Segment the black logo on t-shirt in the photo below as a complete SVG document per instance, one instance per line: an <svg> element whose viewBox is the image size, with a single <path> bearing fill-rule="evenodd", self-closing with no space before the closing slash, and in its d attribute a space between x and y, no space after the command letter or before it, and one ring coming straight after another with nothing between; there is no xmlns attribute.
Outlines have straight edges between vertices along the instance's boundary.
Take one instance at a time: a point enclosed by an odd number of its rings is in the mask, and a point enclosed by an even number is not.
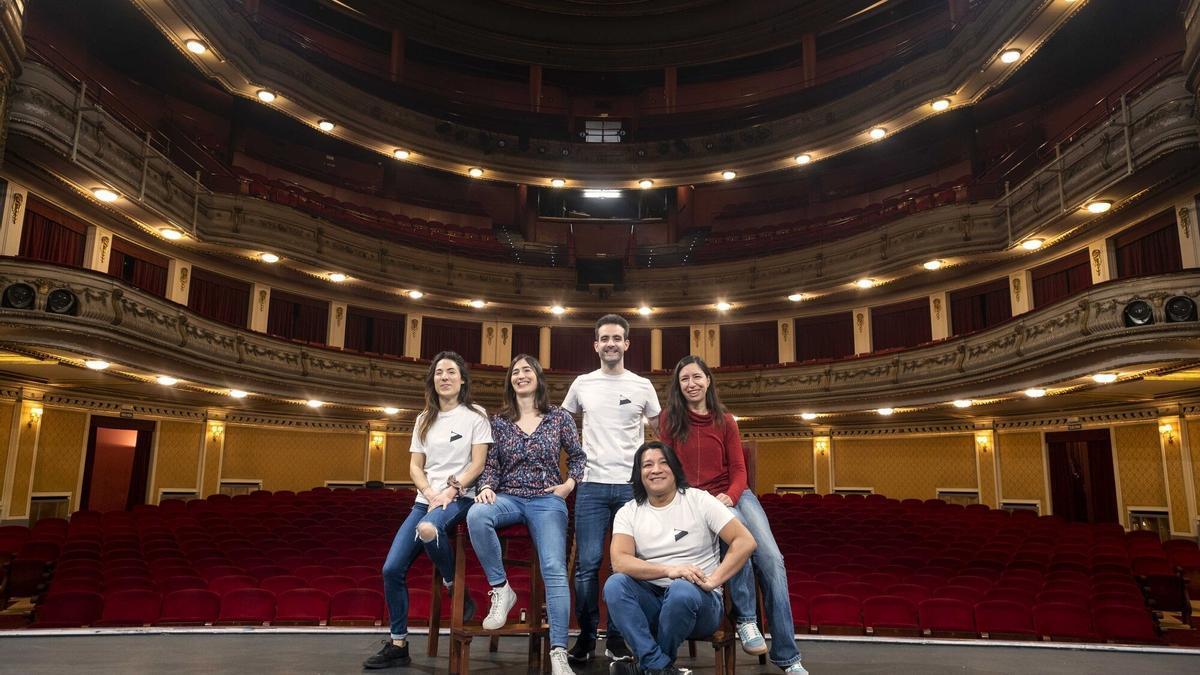
<svg viewBox="0 0 1200 675"><path fill-rule="evenodd" d="M619 405L623 405L630 404L631 402L630 398L623 394L619 394Z"/></svg>
<svg viewBox="0 0 1200 675"><path fill-rule="evenodd" d="M452 431L451 430L450 442L453 442L458 440L462 438L462 435L456 432Z"/></svg>
<svg viewBox="0 0 1200 675"><path fill-rule="evenodd" d="M675 529L674 532L674 540L679 541L683 538L688 535L687 531Z"/></svg>

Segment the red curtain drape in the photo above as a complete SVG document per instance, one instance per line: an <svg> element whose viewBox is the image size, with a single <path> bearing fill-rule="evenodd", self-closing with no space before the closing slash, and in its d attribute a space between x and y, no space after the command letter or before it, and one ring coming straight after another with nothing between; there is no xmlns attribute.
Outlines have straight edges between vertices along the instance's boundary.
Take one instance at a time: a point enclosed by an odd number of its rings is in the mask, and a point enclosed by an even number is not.
<svg viewBox="0 0 1200 675"><path fill-rule="evenodd" d="M268 333L274 336L317 344L327 344L328 306L325 302L314 301L278 291L272 291L268 311Z"/></svg>
<svg viewBox="0 0 1200 675"><path fill-rule="evenodd" d="M447 350L457 352L467 363L476 364L481 363L482 339L482 328L481 323L456 321L430 317L426 317L422 324L421 349L421 358L430 359L439 352Z"/></svg>
<svg viewBox="0 0 1200 675"><path fill-rule="evenodd" d="M350 307L348 307L346 321L345 348L351 350L395 356L402 356L404 352L404 328L405 316Z"/></svg>
<svg viewBox="0 0 1200 675"><path fill-rule="evenodd" d="M873 308L871 310L872 347L874 351L910 347L931 341L932 332L928 299L923 297L916 300Z"/></svg>
<svg viewBox="0 0 1200 675"><path fill-rule="evenodd" d="M1092 286L1092 275L1088 257L1090 252L1085 248L1061 259L1031 270L1033 307L1038 308L1063 300Z"/></svg>
<svg viewBox="0 0 1200 675"><path fill-rule="evenodd" d="M83 266L85 250L86 232L73 227L71 223L64 223L35 211L31 208L26 208L25 216L18 256L35 260L79 267Z"/></svg>
<svg viewBox="0 0 1200 675"><path fill-rule="evenodd" d="M1181 251L1173 212L1168 210L1129 229L1115 237L1117 277L1124 278L1144 276L1178 271L1182 269Z"/></svg>
<svg viewBox="0 0 1200 675"><path fill-rule="evenodd" d="M777 324L774 320L744 324L721 325L720 330L720 344L721 366L729 366L765 365L779 363L778 340L776 336Z"/></svg>
<svg viewBox="0 0 1200 675"><path fill-rule="evenodd" d="M996 280L950 293L950 303L952 335L961 335L989 328L1011 318L1011 303L1009 299L1008 278L1003 278Z"/></svg>
<svg viewBox="0 0 1200 675"><path fill-rule="evenodd" d="M527 354L537 358L539 357L540 342L540 330L538 326L530 325L512 325L512 355L515 359L516 355Z"/></svg>
<svg viewBox="0 0 1200 675"><path fill-rule="evenodd" d="M191 279L189 287L188 307L202 316L228 324L240 327L246 327L248 316L250 289L249 284L193 266L191 270Z"/></svg>
<svg viewBox="0 0 1200 675"><path fill-rule="evenodd" d="M662 367L667 370L673 370L678 361L684 357L691 354L690 339L690 327L685 326L662 328Z"/></svg>
<svg viewBox="0 0 1200 675"><path fill-rule="evenodd" d="M110 257L108 275L122 279L127 283L147 292L163 297L166 293L168 258L115 236L112 239L112 251Z"/></svg>
<svg viewBox="0 0 1200 675"><path fill-rule="evenodd" d="M850 311L836 314L797 318L794 322L794 340L796 347L796 360L801 362L810 360L839 358L854 355L853 319Z"/></svg>
<svg viewBox="0 0 1200 675"><path fill-rule="evenodd" d="M586 372L597 369L599 365L599 358L594 349L595 333L593 327L551 327L551 364L555 370ZM648 337L647 333L644 349L649 350Z"/></svg>

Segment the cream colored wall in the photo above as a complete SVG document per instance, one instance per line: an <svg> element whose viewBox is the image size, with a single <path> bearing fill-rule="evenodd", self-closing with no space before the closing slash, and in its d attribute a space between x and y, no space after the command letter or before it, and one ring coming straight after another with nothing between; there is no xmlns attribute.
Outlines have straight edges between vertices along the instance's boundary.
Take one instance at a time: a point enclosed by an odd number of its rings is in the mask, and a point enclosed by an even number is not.
<svg viewBox="0 0 1200 675"><path fill-rule="evenodd" d="M8 462L10 454L10 439L13 429L13 416L15 404L11 401L0 401L0 498L3 498L4 487L8 469Z"/></svg>
<svg viewBox="0 0 1200 675"><path fill-rule="evenodd" d="M79 497L76 493L81 474L88 429L88 415L83 412L46 407L43 414L42 427L34 468L33 492L64 492L72 494L71 507L78 508Z"/></svg>
<svg viewBox="0 0 1200 675"><path fill-rule="evenodd" d="M298 431L226 425L224 435L224 454L221 472L221 480L248 479L262 480L263 489L298 491L321 485L326 481L363 481L368 437L367 432Z"/></svg>
<svg viewBox="0 0 1200 675"><path fill-rule="evenodd" d="M1163 465L1157 423L1119 426L1113 428L1112 443L1117 462L1122 501L1125 507L1138 506L1167 507ZM1122 522L1126 520L1126 514L1121 513Z"/></svg>
<svg viewBox="0 0 1200 675"><path fill-rule="evenodd" d="M871 487L878 493L899 499L910 498L928 499L935 497L937 488L977 488L977 472L974 451L974 438L971 434L954 436L892 437L877 439L851 439L833 438L831 445L835 487Z"/></svg>
<svg viewBox="0 0 1200 675"><path fill-rule="evenodd" d="M777 484L794 484L809 485L813 484L813 464L812 441L808 439L794 439L790 440L756 440L757 456L756 489L758 493L772 492Z"/></svg>
<svg viewBox="0 0 1200 675"><path fill-rule="evenodd" d="M410 457L409 449L411 444L411 434L388 434L384 467L384 481L410 481L409 467Z"/></svg>
<svg viewBox="0 0 1200 675"><path fill-rule="evenodd" d="M199 422L184 422L165 420L158 424L156 432L156 454L154 458L154 473L150 478L149 496L151 500L157 500L160 489L196 488L198 481L199 456L203 439L204 424Z"/></svg>
<svg viewBox="0 0 1200 675"><path fill-rule="evenodd" d="M1041 432L1012 432L997 434L997 458L1000 468L1000 500L1038 500L1042 514L1049 511L1049 498L1046 491L1043 439Z"/></svg>

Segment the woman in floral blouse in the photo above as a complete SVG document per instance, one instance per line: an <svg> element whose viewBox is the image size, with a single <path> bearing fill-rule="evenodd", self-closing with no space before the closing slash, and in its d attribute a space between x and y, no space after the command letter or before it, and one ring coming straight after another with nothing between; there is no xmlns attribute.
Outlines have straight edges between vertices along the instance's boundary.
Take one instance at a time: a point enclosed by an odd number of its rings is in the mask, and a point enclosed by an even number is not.
<svg viewBox="0 0 1200 675"><path fill-rule="evenodd" d="M566 574L567 497L583 475L586 461L574 420L565 410L549 404L541 365L534 357L522 354L513 359L505 386L504 408L492 418L493 442L478 482L476 501L467 518L472 545L492 587L490 610L482 625L486 630L502 629L516 600L503 567L497 529L525 522L537 552L545 587L550 633L552 674L570 675L566 650L570 603ZM563 482L558 464L562 450L568 455L568 477Z"/></svg>

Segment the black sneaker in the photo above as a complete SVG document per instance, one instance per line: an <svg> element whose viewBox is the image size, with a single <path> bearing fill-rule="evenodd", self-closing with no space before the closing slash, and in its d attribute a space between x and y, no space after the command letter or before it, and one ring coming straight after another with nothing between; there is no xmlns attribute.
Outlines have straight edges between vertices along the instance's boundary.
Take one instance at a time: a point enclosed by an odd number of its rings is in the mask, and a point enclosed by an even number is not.
<svg viewBox="0 0 1200 675"><path fill-rule="evenodd" d="M634 661L634 655L620 636L614 636L606 638L606 648L605 653L607 657L616 661Z"/></svg>
<svg viewBox="0 0 1200 675"><path fill-rule="evenodd" d="M587 663L593 658L595 650L596 642L595 638L580 635L577 639L573 647L568 652L568 661L575 663Z"/></svg>
<svg viewBox="0 0 1200 675"><path fill-rule="evenodd" d="M363 662L363 669L380 669L405 666L409 665L411 660L407 641L403 647L394 644L392 640L383 640L383 646L380 651Z"/></svg>
<svg viewBox="0 0 1200 675"><path fill-rule="evenodd" d="M641 671L636 663L629 661L612 661L609 666L609 675L641 675Z"/></svg>
<svg viewBox="0 0 1200 675"><path fill-rule="evenodd" d="M661 669L646 669L642 671L646 675L690 675L692 671L686 668L680 668L673 666L669 666Z"/></svg>

